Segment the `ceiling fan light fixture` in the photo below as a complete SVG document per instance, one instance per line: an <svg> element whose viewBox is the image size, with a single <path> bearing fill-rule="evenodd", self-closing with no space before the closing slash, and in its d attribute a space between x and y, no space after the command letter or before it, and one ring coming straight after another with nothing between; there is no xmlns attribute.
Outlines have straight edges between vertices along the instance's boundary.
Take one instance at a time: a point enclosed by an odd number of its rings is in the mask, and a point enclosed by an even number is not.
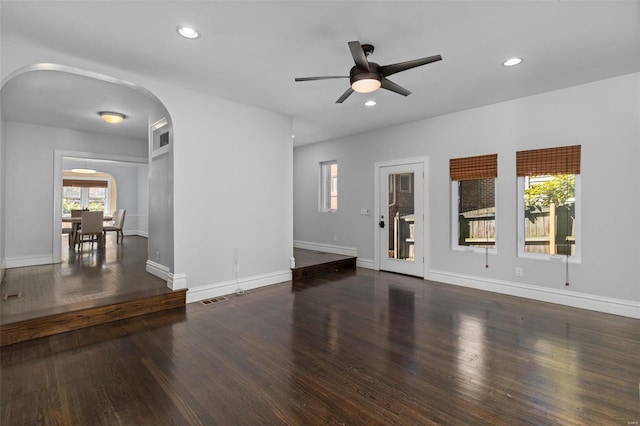
<svg viewBox="0 0 640 426"><path fill-rule="evenodd" d="M104 111L102 111L98 113L101 118L106 122L110 124L118 124L122 122L126 117L124 114L116 112Z"/></svg>
<svg viewBox="0 0 640 426"><path fill-rule="evenodd" d="M381 86L381 82L377 75L370 73L366 73L361 75L355 75L352 79L351 84L351 88L355 91L359 93L369 93L378 90Z"/></svg>

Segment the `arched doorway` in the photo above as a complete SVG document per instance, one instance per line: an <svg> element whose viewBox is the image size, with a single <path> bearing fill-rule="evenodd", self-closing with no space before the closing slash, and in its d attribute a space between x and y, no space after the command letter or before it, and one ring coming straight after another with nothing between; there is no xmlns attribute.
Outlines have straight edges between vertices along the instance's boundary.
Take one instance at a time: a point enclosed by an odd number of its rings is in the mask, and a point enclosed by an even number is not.
<svg viewBox="0 0 640 426"><path fill-rule="evenodd" d="M136 84L100 74L55 64L36 64L14 71L2 83L3 132L2 136L3 168L1 213L4 224L1 239L3 257L8 268L59 263L61 256L62 175L64 158L84 159L88 161L144 164L147 171L147 207L149 198L171 198L173 189L165 183L173 180L167 174L172 173L172 151L166 148L161 155L154 155L152 126L161 121L167 128L171 128L171 118L166 108L156 96ZM173 214L169 203L163 203L165 209L147 208L148 252L163 254L152 259L166 271L173 271ZM100 119L99 111L120 111L127 117L121 126L111 126ZM148 254L147 263L153 258ZM163 160L155 163L155 157Z"/></svg>

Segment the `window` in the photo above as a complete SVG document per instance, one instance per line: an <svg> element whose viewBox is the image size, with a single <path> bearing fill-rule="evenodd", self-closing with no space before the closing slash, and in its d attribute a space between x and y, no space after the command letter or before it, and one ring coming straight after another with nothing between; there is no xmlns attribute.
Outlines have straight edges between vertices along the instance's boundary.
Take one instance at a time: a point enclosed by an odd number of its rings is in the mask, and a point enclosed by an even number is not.
<svg viewBox="0 0 640 426"><path fill-rule="evenodd" d="M452 231L452 245L453 249L478 250L496 249L496 224L495 181L497 174L497 154L479 156L454 159L450 159L450 172L452 196Z"/></svg>
<svg viewBox="0 0 640 426"><path fill-rule="evenodd" d="M412 192L412 182L413 174L402 174L398 176L399 178L399 192Z"/></svg>
<svg viewBox="0 0 640 426"><path fill-rule="evenodd" d="M579 257L578 233L580 165L581 145L517 152L518 200L518 255L527 257L552 258L556 256Z"/></svg>
<svg viewBox="0 0 640 426"><path fill-rule="evenodd" d="M80 209L88 209L91 211L101 211L110 212L110 183L108 179L87 179L73 178L73 179L63 179L63 190L62 211L63 215L70 215L71 210Z"/></svg>
<svg viewBox="0 0 640 426"><path fill-rule="evenodd" d="M338 187L337 183L338 175L338 166L337 161L321 162L320 165L320 212L337 211L338 195Z"/></svg>

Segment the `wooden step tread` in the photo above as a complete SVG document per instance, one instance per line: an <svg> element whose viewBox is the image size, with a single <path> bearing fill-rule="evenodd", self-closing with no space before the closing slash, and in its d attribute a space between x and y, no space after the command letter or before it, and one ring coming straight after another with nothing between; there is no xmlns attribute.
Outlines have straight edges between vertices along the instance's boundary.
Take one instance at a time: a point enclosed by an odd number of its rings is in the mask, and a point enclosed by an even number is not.
<svg viewBox="0 0 640 426"><path fill-rule="evenodd" d="M186 306L186 289L155 294L133 300L121 301L78 309L67 310L36 318L20 320L9 323L0 324L0 346L4 346L25 341L109 322L146 314Z"/></svg>

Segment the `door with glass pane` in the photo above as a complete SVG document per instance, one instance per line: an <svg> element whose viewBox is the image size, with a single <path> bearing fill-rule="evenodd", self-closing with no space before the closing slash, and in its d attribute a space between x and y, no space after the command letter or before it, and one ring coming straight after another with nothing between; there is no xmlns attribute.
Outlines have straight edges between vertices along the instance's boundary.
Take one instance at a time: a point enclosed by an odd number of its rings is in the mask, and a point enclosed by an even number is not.
<svg viewBox="0 0 640 426"><path fill-rule="evenodd" d="M378 224L380 254L380 269L388 271L423 277L424 273L424 218L423 211L424 185L423 166L422 162L402 165L380 167L379 174L380 202Z"/></svg>

